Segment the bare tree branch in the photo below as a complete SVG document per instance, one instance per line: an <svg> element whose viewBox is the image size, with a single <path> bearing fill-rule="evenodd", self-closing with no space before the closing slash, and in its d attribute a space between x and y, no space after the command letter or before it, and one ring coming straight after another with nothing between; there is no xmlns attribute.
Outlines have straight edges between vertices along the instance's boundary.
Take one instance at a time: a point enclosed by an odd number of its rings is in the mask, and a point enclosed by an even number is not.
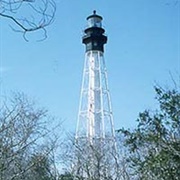
<svg viewBox="0 0 180 180"><path fill-rule="evenodd" d="M23 33L23 36L27 42L26 34L29 32L34 32L40 30L42 30L44 37L43 39L47 37L46 27L50 25L53 21L55 16L56 9L56 5L54 1L52 0L0 0L0 17L3 18L11 20L17 27L17 28L11 26L11 27L15 32L19 32Z"/></svg>
<svg viewBox="0 0 180 180"><path fill-rule="evenodd" d="M3 104L1 108L0 119L0 179L5 179L14 180L19 179L30 180L34 180L33 175L38 175L38 172L33 170L39 163L42 164L44 173L48 175L49 177L53 175L54 170L51 169L50 166L43 165L44 159L47 159L48 163L53 165L55 170L55 162L50 160L52 155L54 158L54 152L60 142L60 136L56 135L55 131L59 131L59 124L52 127L52 129L47 128L47 121L53 121L53 119L47 115L47 110L41 108L37 108L34 103L29 101L24 95L19 93L14 95L12 99ZM36 161L31 161L33 155L38 155Z"/></svg>

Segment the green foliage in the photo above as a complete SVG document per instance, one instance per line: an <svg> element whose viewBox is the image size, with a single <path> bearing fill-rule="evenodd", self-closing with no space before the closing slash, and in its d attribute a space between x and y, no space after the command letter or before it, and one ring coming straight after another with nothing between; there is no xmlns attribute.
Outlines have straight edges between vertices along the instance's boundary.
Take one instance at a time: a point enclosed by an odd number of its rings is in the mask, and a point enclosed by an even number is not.
<svg viewBox="0 0 180 180"><path fill-rule="evenodd" d="M124 145L128 148L129 154L127 161L132 172L134 172L134 177L137 177L137 179L148 180L152 179L153 180L159 179L166 180L176 180L180 179L180 171L177 170L180 169L180 93L176 90L165 90L160 87L155 87L156 94L156 98L159 104L159 109L153 112L147 110L139 114L139 118L137 119L138 125L134 130L130 130L120 129L119 132L124 135L125 139Z"/></svg>
<svg viewBox="0 0 180 180"><path fill-rule="evenodd" d="M65 174L61 174L59 178L59 180L73 180L73 175L67 172Z"/></svg>
<svg viewBox="0 0 180 180"><path fill-rule="evenodd" d="M51 172L50 161L48 156L44 154L38 153L39 154L34 154L31 158L29 163L31 163L29 164L33 166L32 167L30 171L30 174L31 180L37 180L35 179L42 180L49 180L53 179L50 177L52 177Z"/></svg>

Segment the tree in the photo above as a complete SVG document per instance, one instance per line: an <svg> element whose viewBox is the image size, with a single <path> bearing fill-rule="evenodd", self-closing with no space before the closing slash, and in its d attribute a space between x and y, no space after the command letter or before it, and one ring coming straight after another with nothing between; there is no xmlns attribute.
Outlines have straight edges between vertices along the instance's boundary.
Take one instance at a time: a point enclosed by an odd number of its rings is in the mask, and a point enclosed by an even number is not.
<svg viewBox="0 0 180 180"><path fill-rule="evenodd" d="M48 115L46 110L42 108L37 108L33 102L30 102L24 94L17 93L10 100L5 102L1 104L0 113L0 179L17 180L21 179L26 180L32 180L32 177L36 177L41 174L44 177L56 177L55 170L53 155L57 145L58 137L54 136L50 129L47 129L47 121L53 120ZM38 169L41 165L41 171Z"/></svg>
<svg viewBox="0 0 180 180"><path fill-rule="evenodd" d="M56 10L56 6L53 0L0 0L0 16L1 18L5 18L11 20L17 27L18 28L12 27L12 29L18 32L22 32L24 35L24 37L27 41L26 34L28 32L32 32L36 31L41 30L44 32L44 38L46 38L46 27L50 25L53 22Z"/></svg>
<svg viewBox="0 0 180 180"><path fill-rule="evenodd" d="M73 180L73 175L67 172L65 172L65 173L60 175L59 178L59 180Z"/></svg>
<svg viewBox="0 0 180 180"><path fill-rule="evenodd" d="M128 148L129 156L126 160L129 166L131 175L132 175L133 179L152 180L170 180L168 179L176 180L180 180L180 172L177 170L180 169L180 92L176 89L169 90L155 85L156 97L159 104L159 109L152 111L145 110L144 112L139 114L138 123L137 127L133 130L119 129L121 130L117 131L125 137L124 146Z"/></svg>
<svg viewBox="0 0 180 180"><path fill-rule="evenodd" d="M64 150L65 150L62 161L66 163L64 167L67 167L66 172L73 176L74 179L79 180L87 179L88 180L100 180L98 179L105 180L118 180L120 179L119 168L118 155L116 151L116 148L112 139L104 139L94 138L92 142L88 142L90 141L88 139L84 137L84 138L75 139L74 141L74 138L69 138L66 142Z"/></svg>
<svg viewBox="0 0 180 180"><path fill-rule="evenodd" d="M39 153L32 155L32 156L28 163L31 165L29 166L33 165L28 174L29 174L29 179L34 180L53 180L57 177L52 173L51 168L51 164L50 157L45 153L41 153L43 152Z"/></svg>

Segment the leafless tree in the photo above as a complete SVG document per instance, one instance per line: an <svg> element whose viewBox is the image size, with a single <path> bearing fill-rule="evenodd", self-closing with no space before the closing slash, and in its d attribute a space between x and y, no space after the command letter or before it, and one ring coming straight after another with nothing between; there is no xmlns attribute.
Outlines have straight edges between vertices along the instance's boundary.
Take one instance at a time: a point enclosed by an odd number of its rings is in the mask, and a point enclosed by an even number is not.
<svg viewBox="0 0 180 180"><path fill-rule="evenodd" d="M28 101L24 94L16 94L10 101L3 103L1 100L0 117L0 179L17 180L15 179L32 180L32 174L35 178L35 174L40 173L39 171L35 171L36 168L37 170L40 163L43 167L45 171L41 171L41 175L43 172L47 177L56 176L54 164L55 164L53 157L54 157L54 152L57 146L58 139L47 127L46 121L53 120L49 118L45 109L41 108L37 108L35 104Z"/></svg>
<svg viewBox="0 0 180 180"><path fill-rule="evenodd" d="M50 25L53 22L56 10L56 5L54 1L52 0L0 0L0 18L5 18L10 20L17 26L11 26L13 30L24 33L23 34L25 39L27 40L26 36L27 32L32 32L36 31L41 30L44 32L44 38L46 38L46 27Z"/></svg>
<svg viewBox="0 0 180 180"><path fill-rule="evenodd" d="M66 172L68 172L73 175L75 180L89 179L94 180L100 180L98 179L105 180L122 180L122 176L120 166L118 154L114 145L114 143L110 142L113 140L105 139L94 139L93 142L88 142L86 138L83 139L73 140L74 138L70 137L68 145L66 144L65 149L64 147L65 151L63 158L66 159L66 164L65 166L67 167Z"/></svg>

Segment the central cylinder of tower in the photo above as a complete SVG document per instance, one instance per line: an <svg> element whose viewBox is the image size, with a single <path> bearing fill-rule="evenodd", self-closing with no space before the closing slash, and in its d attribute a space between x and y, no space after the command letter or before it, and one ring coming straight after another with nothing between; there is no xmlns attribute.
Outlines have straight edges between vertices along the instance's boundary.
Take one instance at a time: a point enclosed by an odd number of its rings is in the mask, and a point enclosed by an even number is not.
<svg viewBox="0 0 180 180"><path fill-rule="evenodd" d="M102 114L102 108L101 81L101 77L100 72L101 74L101 69L100 60L103 55L104 49L104 45L107 41L107 37L104 34L105 30L102 27L102 17L96 14L96 10L92 13L94 14L87 17L88 25L84 32L85 33L83 37L82 41L86 46L86 58L88 62L89 66L89 86L88 99L87 128L87 135L91 143L94 139L100 139L104 138L104 124Z"/></svg>

